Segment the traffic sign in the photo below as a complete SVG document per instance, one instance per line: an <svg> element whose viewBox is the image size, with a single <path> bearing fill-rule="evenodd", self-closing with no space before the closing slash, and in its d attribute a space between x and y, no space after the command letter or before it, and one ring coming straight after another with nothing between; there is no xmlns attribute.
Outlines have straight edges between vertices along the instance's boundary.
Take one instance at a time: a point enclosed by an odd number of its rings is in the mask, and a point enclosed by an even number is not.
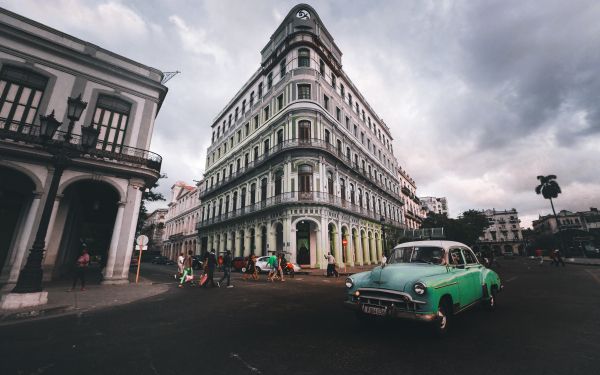
<svg viewBox="0 0 600 375"><path fill-rule="evenodd" d="M136 242L137 245L145 246L148 244L149 240L149 238L145 235L141 235L137 237Z"/></svg>

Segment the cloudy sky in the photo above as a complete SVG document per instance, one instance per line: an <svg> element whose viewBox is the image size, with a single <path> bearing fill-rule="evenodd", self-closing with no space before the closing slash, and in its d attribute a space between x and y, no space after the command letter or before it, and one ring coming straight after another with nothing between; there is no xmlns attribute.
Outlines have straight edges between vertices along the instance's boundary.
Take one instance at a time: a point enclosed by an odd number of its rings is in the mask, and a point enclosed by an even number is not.
<svg viewBox="0 0 600 375"><path fill-rule="evenodd" d="M525 227L539 214L549 213L549 203L534 193L538 174L556 174L563 191L556 203L557 209L582 210L600 204L600 2L594 0L546 1L501 0L495 1L317 1L310 1L343 52L343 67L359 89L392 130L396 157L417 183L419 196L447 196L452 217L470 208L518 209ZM212 120L259 66L260 52L285 15L298 2L267 0L153 0L122 1L114 0L2 0L3 7L163 71L181 70L181 74L168 82L169 92L157 120L151 149L164 157L163 170L169 177L161 183L161 191L167 196L171 185L179 179L191 183L202 176Z"/></svg>

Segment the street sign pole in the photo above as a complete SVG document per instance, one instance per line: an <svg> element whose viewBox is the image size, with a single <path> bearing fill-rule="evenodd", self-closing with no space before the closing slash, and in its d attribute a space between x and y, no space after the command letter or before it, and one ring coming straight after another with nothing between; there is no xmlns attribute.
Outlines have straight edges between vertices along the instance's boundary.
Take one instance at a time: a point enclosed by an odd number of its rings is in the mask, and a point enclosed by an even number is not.
<svg viewBox="0 0 600 375"><path fill-rule="evenodd" d="M143 245L139 245L139 252L137 268L136 279L136 284L138 284L140 268L141 264L141 257L143 249Z"/></svg>
<svg viewBox="0 0 600 375"><path fill-rule="evenodd" d="M139 275L141 264L141 259L142 251L146 249L147 249L147 245L149 241L149 238L145 235L141 235L137 237L136 242L139 248L138 262L137 266L136 279L136 284L138 283L139 279Z"/></svg>

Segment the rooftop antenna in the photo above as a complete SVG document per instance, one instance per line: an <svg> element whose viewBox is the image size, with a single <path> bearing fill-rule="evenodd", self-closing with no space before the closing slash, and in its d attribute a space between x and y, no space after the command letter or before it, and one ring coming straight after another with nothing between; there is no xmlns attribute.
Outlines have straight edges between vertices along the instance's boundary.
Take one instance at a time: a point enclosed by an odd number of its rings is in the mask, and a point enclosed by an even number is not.
<svg viewBox="0 0 600 375"><path fill-rule="evenodd" d="M173 72L163 72L163 78L161 82L161 84L165 84L176 75L182 72L178 71L175 71Z"/></svg>

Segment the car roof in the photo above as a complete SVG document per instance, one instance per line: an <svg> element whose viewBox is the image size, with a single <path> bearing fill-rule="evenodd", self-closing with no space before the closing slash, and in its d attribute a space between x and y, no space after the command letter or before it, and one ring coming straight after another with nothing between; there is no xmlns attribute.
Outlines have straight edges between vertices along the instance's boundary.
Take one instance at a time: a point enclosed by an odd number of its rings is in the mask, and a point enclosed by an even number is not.
<svg viewBox="0 0 600 375"><path fill-rule="evenodd" d="M394 249L403 247L420 246L430 246L441 247L447 250L451 247L455 247L458 246L470 248L470 247L462 243L454 241L440 240L425 240L421 241L416 241L408 242L396 245Z"/></svg>

